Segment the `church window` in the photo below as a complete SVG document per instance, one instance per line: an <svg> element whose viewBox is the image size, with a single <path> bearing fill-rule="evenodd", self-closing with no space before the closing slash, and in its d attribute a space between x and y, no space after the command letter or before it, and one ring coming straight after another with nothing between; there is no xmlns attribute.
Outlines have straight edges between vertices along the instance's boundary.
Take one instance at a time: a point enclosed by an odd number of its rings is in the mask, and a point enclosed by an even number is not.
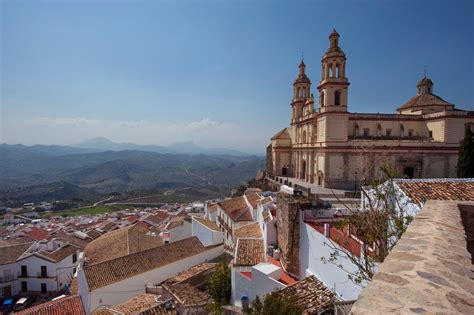
<svg viewBox="0 0 474 315"><path fill-rule="evenodd" d="M329 77L333 77L333 73L332 64L330 64L328 65L329 71Z"/></svg>
<svg viewBox="0 0 474 315"><path fill-rule="evenodd" d="M355 132L354 133L355 137L358 137L359 135L359 127L357 123L355 126Z"/></svg>
<svg viewBox="0 0 474 315"><path fill-rule="evenodd" d="M370 129L368 128L364 128L364 137L369 137L370 133Z"/></svg>
<svg viewBox="0 0 474 315"><path fill-rule="evenodd" d="M413 137L413 129L409 129L408 132L408 137Z"/></svg>
<svg viewBox="0 0 474 315"><path fill-rule="evenodd" d="M341 100L341 92L338 90L336 90L335 93L335 105L340 105L341 101L340 98Z"/></svg>
<svg viewBox="0 0 474 315"><path fill-rule="evenodd" d="M303 143L306 143L306 131L303 131Z"/></svg>
<svg viewBox="0 0 474 315"><path fill-rule="evenodd" d="M392 130L390 129L386 129L386 137L391 137L391 134Z"/></svg>
<svg viewBox="0 0 474 315"><path fill-rule="evenodd" d="M340 65L338 64L336 64L336 77L339 78L340 78Z"/></svg>
<svg viewBox="0 0 474 315"><path fill-rule="evenodd" d="M433 138L433 131L431 130L429 130L429 138Z"/></svg>
<svg viewBox="0 0 474 315"><path fill-rule="evenodd" d="M404 137L405 129L403 124L400 124L400 137Z"/></svg>
<svg viewBox="0 0 474 315"><path fill-rule="evenodd" d="M324 107L324 92L321 92L320 97L320 103L321 107Z"/></svg>

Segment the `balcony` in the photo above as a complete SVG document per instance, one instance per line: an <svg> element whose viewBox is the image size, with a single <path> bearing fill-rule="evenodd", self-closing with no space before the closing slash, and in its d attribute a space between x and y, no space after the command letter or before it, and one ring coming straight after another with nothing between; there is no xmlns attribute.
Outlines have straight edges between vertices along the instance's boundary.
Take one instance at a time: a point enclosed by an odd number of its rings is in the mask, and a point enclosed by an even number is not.
<svg viewBox="0 0 474 315"><path fill-rule="evenodd" d="M56 278L53 276L49 276L49 275L44 273L38 272L36 274L32 273L23 273L19 272L18 274L18 278Z"/></svg>
<svg viewBox="0 0 474 315"><path fill-rule="evenodd" d="M8 276L6 276L0 277L0 283L5 283L13 281L17 279L18 278L16 278L12 275Z"/></svg>
<svg viewBox="0 0 474 315"><path fill-rule="evenodd" d="M218 221L221 225L222 227L223 225L224 229L232 235L232 228L226 223L224 221L221 217L217 217Z"/></svg>

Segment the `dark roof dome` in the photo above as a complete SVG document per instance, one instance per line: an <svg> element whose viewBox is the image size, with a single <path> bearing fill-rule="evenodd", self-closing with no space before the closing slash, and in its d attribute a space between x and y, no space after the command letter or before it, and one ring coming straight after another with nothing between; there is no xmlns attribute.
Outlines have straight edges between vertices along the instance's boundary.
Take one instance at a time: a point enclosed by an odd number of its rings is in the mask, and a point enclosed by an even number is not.
<svg viewBox="0 0 474 315"><path fill-rule="evenodd" d="M417 83L417 87L427 85L431 85L432 87L433 83L432 80L428 78L425 76Z"/></svg>

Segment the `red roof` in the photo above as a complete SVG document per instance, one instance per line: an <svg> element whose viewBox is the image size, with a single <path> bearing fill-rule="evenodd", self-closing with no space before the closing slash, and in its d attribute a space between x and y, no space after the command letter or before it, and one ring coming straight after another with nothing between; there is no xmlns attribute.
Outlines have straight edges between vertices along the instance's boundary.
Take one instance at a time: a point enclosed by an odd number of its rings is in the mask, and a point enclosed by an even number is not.
<svg viewBox="0 0 474 315"><path fill-rule="evenodd" d="M47 238L49 234L48 232L38 228L32 226L31 231L27 232L26 235L37 241L39 241Z"/></svg>
<svg viewBox="0 0 474 315"><path fill-rule="evenodd" d="M349 251L354 255L360 258L361 254L361 244L350 235L347 233L331 225L329 229L329 234L328 238L330 239L342 247ZM324 225L320 223L320 224L312 222L312 223L306 222L313 228L320 233L324 235Z"/></svg>
<svg viewBox="0 0 474 315"><path fill-rule="evenodd" d="M252 280L252 272L240 272L242 276L243 276L249 280Z"/></svg>
<svg viewBox="0 0 474 315"><path fill-rule="evenodd" d="M127 217L126 220L132 223L135 223L133 222L137 221L138 217L134 215L131 215Z"/></svg>
<svg viewBox="0 0 474 315"><path fill-rule="evenodd" d="M291 285L299 281L288 274L282 269L279 281L287 285ZM281 262L278 260L277 260L270 256L267 257L267 258L270 263L277 266L281 268Z"/></svg>
<svg viewBox="0 0 474 315"><path fill-rule="evenodd" d="M38 305L19 312L14 314L31 315L65 315L63 314L72 315L86 315L80 296L74 295L48 302L44 303Z"/></svg>

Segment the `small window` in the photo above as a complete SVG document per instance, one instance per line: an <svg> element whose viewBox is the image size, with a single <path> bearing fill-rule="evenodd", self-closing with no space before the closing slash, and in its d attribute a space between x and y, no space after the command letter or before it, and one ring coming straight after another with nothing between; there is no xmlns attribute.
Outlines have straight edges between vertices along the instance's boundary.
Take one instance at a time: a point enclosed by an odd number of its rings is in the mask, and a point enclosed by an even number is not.
<svg viewBox="0 0 474 315"><path fill-rule="evenodd" d="M41 277L47 277L47 266L41 266Z"/></svg>
<svg viewBox="0 0 474 315"><path fill-rule="evenodd" d="M370 133L370 129L366 128L364 128L364 137L369 137Z"/></svg>
<svg viewBox="0 0 474 315"><path fill-rule="evenodd" d="M72 255L72 259L73 263L76 263L77 261L77 253L75 253Z"/></svg>
<svg viewBox="0 0 474 315"><path fill-rule="evenodd" d="M28 285L27 281L22 281L21 284L21 291L24 292L28 291Z"/></svg>
<svg viewBox="0 0 474 315"><path fill-rule="evenodd" d="M47 284L45 283L41 283L41 293L43 294L47 293Z"/></svg>
<svg viewBox="0 0 474 315"><path fill-rule="evenodd" d="M408 132L408 137L413 137L413 129L409 129Z"/></svg>
<svg viewBox="0 0 474 315"><path fill-rule="evenodd" d="M27 270L27 266L23 265L21 267L21 276L23 277L27 277L28 273Z"/></svg>
<svg viewBox="0 0 474 315"><path fill-rule="evenodd" d="M335 102L334 100L335 105L340 105L341 103L341 92L338 90L336 90L335 93Z"/></svg>
<svg viewBox="0 0 474 315"><path fill-rule="evenodd" d="M386 129L386 137L391 137L391 134L392 130L390 129Z"/></svg>
<svg viewBox="0 0 474 315"><path fill-rule="evenodd" d="M429 130L429 137L432 138L433 138L433 131L431 130Z"/></svg>

